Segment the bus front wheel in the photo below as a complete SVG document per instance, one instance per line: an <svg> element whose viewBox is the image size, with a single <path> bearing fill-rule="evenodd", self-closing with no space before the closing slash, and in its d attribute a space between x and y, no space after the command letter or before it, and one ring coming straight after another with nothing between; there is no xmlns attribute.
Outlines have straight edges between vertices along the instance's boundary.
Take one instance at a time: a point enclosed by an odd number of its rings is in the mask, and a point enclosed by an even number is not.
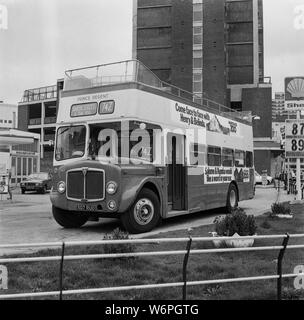
<svg viewBox="0 0 304 320"><path fill-rule="evenodd" d="M67 229L75 228L79 228L83 226L88 220L88 217L85 216L75 212L70 212L53 206L52 208L53 216L56 222L61 226Z"/></svg>
<svg viewBox="0 0 304 320"><path fill-rule="evenodd" d="M227 198L227 203L226 208L228 213L232 213L234 209L236 209L238 206L238 192L237 187L233 184L231 184L228 191Z"/></svg>
<svg viewBox="0 0 304 320"><path fill-rule="evenodd" d="M149 189L143 189L139 194L135 202L127 212L123 214L121 218L123 225L127 231L133 234L144 233L148 232L155 228L158 224L160 220L160 203L158 198L154 192Z"/></svg>

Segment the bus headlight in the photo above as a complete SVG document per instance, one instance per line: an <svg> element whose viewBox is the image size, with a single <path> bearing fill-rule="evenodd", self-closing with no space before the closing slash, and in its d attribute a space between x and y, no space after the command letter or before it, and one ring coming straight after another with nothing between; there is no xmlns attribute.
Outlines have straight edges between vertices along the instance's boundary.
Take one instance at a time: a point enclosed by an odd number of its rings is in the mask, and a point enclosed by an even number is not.
<svg viewBox="0 0 304 320"><path fill-rule="evenodd" d="M108 183L106 189L107 193L110 195L114 195L116 193L117 189L117 183L112 181Z"/></svg>
<svg viewBox="0 0 304 320"><path fill-rule="evenodd" d="M59 193L63 194L66 190L66 186L65 182L61 181L63 182L59 182L57 186L57 189Z"/></svg>

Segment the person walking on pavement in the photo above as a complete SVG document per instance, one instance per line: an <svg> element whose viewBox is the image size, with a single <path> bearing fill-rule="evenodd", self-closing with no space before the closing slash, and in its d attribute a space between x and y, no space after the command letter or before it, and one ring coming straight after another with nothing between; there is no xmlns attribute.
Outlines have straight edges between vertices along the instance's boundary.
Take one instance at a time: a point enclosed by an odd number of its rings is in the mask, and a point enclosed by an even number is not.
<svg viewBox="0 0 304 320"><path fill-rule="evenodd" d="M9 197L8 200L12 200L12 192L10 187L11 181L11 171L9 170L7 170L8 182L8 193Z"/></svg>

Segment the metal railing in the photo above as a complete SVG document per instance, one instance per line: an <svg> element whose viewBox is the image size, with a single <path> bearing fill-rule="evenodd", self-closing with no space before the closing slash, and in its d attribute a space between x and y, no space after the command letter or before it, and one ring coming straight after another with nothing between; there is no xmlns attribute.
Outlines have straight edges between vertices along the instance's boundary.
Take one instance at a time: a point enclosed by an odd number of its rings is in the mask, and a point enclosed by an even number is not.
<svg viewBox="0 0 304 320"><path fill-rule="evenodd" d="M31 244L9 245L0 245L0 249L23 249L27 248L38 249L42 249L61 248L61 255L57 256L32 257L12 258L0 258L0 264L46 262L59 261L59 287L57 291L13 294L0 294L0 300L9 299L19 299L57 296L61 301L64 296L73 295L90 294L137 290L168 288L182 288L182 296L183 300L187 300L187 288L195 286L218 284L238 283L247 282L271 280L277 280L277 299L282 300L282 280L299 277L303 277L303 273L295 274L283 274L282 269L284 256L287 250L304 249L304 244L298 245L289 245L289 239L295 239L304 238L304 234L298 234L292 235L287 234L283 235L273 235L242 237L241 240L283 240L281 245L241 248L191 249L193 242L206 242L232 240L240 241L240 238L224 237L210 238L212 237L182 238L121 240L86 241L78 242L62 242ZM183 262L182 273L183 281L171 283L125 286L71 290L63 290L64 261L107 259L139 257L166 256L184 256ZM265 251L278 251L277 270L276 274L261 276L224 279L193 281L188 281L187 276L187 270L189 259L191 255L222 253L255 252L262 252ZM186 243L186 250L158 251L108 254L70 255L65 255L66 248L88 246L130 244L161 244L164 243Z"/></svg>
<svg viewBox="0 0 304 320"><path fill-rule="evenodd" d="M252 118L248 117L248 113L244 114L235 110L229 108L219 103L203 97L160 80L157 76L142 63L137 60L129 60L115 63L105 64L69 70L65 72L66 76L64 83L64 91L93 88L99 86L109 85L121 83L135 82L149 86L171 94L175 96L189 101L203 107L211 112L217 112L222 115L247 122L252 124Z"/></svg>
<svg viewBox="0 0 304 320"><path fill-rule="evenodd" d="M57 87L58 86L54 85L53 86L49 86L25 90L22 98L20 103L27 103L40 101L53 99L57 99Z"/></svg>

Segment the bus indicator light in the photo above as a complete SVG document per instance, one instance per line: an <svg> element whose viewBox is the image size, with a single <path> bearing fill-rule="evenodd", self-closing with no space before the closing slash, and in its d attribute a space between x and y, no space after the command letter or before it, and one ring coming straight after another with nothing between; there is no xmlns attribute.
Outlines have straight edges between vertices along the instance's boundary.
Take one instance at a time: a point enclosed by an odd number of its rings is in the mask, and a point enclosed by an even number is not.
<svg viewBox="0 0 304 320"><path fill-rule="evenodd" d="M108 208L113 211L115 210L117 206L116 207L116 202L113 200L112 200L108 202Z"/></svg>

